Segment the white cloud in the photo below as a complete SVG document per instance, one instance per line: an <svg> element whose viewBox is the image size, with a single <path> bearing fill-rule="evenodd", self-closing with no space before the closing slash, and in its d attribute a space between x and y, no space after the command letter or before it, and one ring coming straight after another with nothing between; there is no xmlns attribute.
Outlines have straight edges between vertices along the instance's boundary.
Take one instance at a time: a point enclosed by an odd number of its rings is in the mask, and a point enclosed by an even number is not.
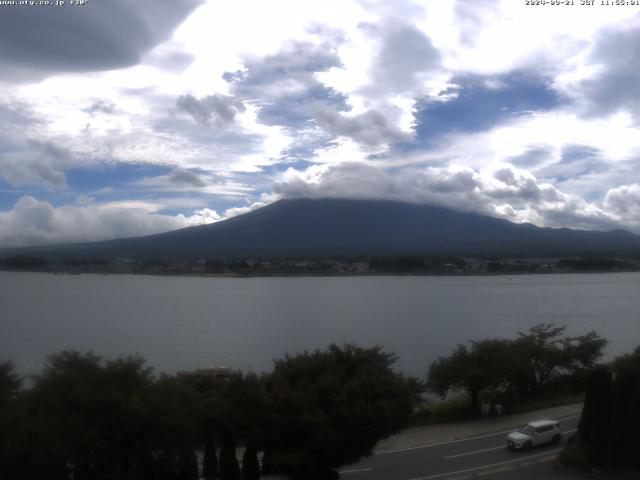
<svg viewBox="0 0 640 480"><path fill-rule="evenodd" d="M631 184L610 189L605 196L604 204L607 209L619 218L621 222L625 222L636 231L640 231L640 184Z"/></svg>
<svg viewBox="0 0 640 480"><path fill-rule="evenodd" d="M0 213L0 246L20 246L92 241L151 234L179 228L190 225L186 219L153 213L154 209L145 204L111 205L104 206L98 205L77 206L67 205L56 207L47 202L39 201L31 196L24 196L17 202L12 210Z"/></svg>
<svg viewBox="0 0 640 480"><path fill-rule="evenodd" d="M274 195L263 194L257 202L250 202L245 206L226 209L222 214L206 206L206 202L201 199L181 198L161 198L149 201L145 200L125 200L97 203L94 198L86 196L78 196L72 205L55 206L48 202L39 200L32 196L22 196L11 210L0 212L0 247L29 246L96 241L147 235L216 222L251 211L266 205L277 199ZM178 209L189 210L188 214L169 215L164 211Z"/></svg>
<svg viewBox="0 0 640 480"><path fill-rule="evenodd" d="M162 1L168 8L149 8L149 0L134 4L113 0L114 8L78 9L71 17L50 16L51 34L62 40L42 48L49 34L18 41L21 18L42 22L45 10L11 14L0 22L10 39L0 47L0 81L10 79L0 91L0 179L13 190L34 194L44 186L57 204L66 199L59 191L86 192L70 182L69 169L83 168L85 173L104 164L152 164L171 168L167 175L123 180L110 191L129 189L133 203L146 193L211 199L211 203L182 205L183 217L162 215L160 207L125 210L154 218L148 225L183 225L212 220L247 210L245 206L221 215L207 209L229 199L261 205L273 198L253 200L290 161L316 165L287 173L273 188L291 195L348 195L362 199L370 195L468 208L509 219L558 226L590 226L626 225L637 230L634 185L640 184L640 143L637 65L640 18L636 8L591 6L535 8L510 0L475 1L287 0ZM519 110L468 131L431 138L428 125L421 125L421 139L416 135L417 109L430 102L465 102L465 90L453 80L472 76L496 95L510 87L499 75L517 72L525 78L533 71L562 101L535 113ZM65 218L85 218L73 208L103 216L126 206L79 200L72 206L50 207ZM116 234L129 231L115 221L106 220ZM0 215L14 215L17 207Z"/></svg>
<svg viewBox="0 0 640 480"><path fill-rule="evenodd" d="M288 169L274 187L274 192L282 198L336 198L381 199L423 204L433 204L456 209L500 217L517 223L528 222L542 226L590 229L610 229L623 226L637 230L637 224L627 221L606 203L604 207L589 203L577 196L560 191L549 183L541 182L528 172L508 164L499 164L476 170L468 167L453 165L445 167L411 168L392 173L387 169L360 163L344 163L339 165L314 166L302 171Z"/></svg>

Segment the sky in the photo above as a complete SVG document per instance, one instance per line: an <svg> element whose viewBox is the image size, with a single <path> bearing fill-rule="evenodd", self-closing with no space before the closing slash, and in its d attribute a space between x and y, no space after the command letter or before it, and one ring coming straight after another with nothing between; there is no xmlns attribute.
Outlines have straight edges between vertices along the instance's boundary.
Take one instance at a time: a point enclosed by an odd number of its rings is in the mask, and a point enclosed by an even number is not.
<svg viewBox="0 0 640 480"><path fill-rule="evenodd" d="M438 205L541 226L604 230L623 228L640 234L640 5L592 4L526 6L525 0L381 0L90 0L83 5L0 5L0 246L21 246L96 240L142 235L223 220L287 197L383 199Z"/></svg>

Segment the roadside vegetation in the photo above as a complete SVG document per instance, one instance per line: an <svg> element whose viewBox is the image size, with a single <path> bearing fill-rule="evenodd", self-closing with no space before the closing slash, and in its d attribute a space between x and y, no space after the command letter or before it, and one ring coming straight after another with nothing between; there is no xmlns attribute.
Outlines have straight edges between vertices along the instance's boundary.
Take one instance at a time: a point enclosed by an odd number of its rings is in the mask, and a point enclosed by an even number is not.
<svg viewBox="0 0 640 480"><path fill-rule="evenodd" d="M577 434L563 451L561 458L566 464L583 469L602 468L609 470L622 468L631 469L640 469L640 394L640 346L632 353L619 357L609 365L596 368L589 373L584 405Z"/></svg>
<svg viewBox="0 0 640 480"><path fill-rule="evenodd" d="M562 456L571 465L639 468L637 451L640 446L640 348L607 366L597 364L607 342L594 331L578 337L565 336L565 327L541 323L511 339L485 339L458 346L452 353L433 362L425 383L392 370L396 357L379 347L363 348L348 344L277 359L271 372L260 374L233 372L214 376L207 369L173 375L156 375L140 356L104 359L91 353L65 351L49 356L42 371L28 382L19 376L11 362L0 363L0 478L67 480L134 480L255 480L265 473L283 473L294 479L337 479L336 469L371 454L377 442L410 425L467 419L493 414L521 412L581 400L587 391L578 436ZM447 398L443 401L424 401L424 392Z"/></svg>
<svg viewBox="0 0 640 480"><path fill-rule="evenodd" d="M222 379L201 375L155 375L140 356L106 360L93 354L68 351L49 356L43 370L27 389L10 362L0 364L0 477L9 479L90 480L112 479L195 480L199 478L229 480L252 480L260 478L259 452L262 458L262 471L284 473L293 478L332 478L337 475L331 470L369 455L377 442L404 427L416 403L418 382L392 370L395 357L381 349L331 345L324 351L307 352L277 360L272 371L263 375L235 373ZM236 455L244 450L241 467Z"/></svg>
<svg viewBox="0 0 640 480"><path fill-rule="evenodd" d="M442 357L431 364L427 377L427 390L445 399L445 402L432 402L416 413L414 423L430 423L442 420L459 420L484 415L495 414L497 405L503 413L513 413L581 400L581 395L585 390L588 372L594 367L602 356L607 341L593 331L579 337L569 337L564 335L566 327L552 324L538 324L514 339L487 339L472 341L467 345L459 344L449 356Z"/></svg>

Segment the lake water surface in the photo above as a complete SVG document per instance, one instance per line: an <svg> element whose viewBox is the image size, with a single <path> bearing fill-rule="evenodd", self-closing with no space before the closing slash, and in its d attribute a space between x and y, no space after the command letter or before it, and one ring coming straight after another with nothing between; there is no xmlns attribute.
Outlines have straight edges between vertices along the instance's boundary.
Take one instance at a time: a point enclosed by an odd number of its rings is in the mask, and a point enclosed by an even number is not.
<svg viewBox="0 0 640 480"><path fill-rule="evenodd" d="M568 325L567 334L578 335L594 329L611 342L607 350L609 357L631 350L640 343L640 273L451 277L431 277L427 276L240 278L173 277L120 275L61 275L0 272L0 360L13 359L22 374L38 373L47 354L65 349L90 350L108 357L139 352L159 371L169 372L213 365L261 371L270 369L274 358L305 349L323 348L331 342L355 342L364 346L382 345L399 356L397 367L410 374L424 375L430 362L440 355L448 354L457 343L488 337L511 337L537 323L546 322Z"/></svg>

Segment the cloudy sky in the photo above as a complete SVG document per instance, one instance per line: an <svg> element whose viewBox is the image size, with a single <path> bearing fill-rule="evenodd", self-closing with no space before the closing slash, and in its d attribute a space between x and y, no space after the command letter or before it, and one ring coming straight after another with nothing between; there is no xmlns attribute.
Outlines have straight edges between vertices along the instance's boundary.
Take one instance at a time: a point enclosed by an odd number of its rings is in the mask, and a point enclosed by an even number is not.
<svg viewBox="0 0 640 480"><path fill-rule="evenodd" d="M112 238L152 233L223 219L282 198L315 197L380 198L441 205L544 226L595 229L625 228L640 233L640 7L632 6L540 6L526 6L524 0L377 1L371 0L91 0L86 6L0 6L0 247Z"/></svg>

